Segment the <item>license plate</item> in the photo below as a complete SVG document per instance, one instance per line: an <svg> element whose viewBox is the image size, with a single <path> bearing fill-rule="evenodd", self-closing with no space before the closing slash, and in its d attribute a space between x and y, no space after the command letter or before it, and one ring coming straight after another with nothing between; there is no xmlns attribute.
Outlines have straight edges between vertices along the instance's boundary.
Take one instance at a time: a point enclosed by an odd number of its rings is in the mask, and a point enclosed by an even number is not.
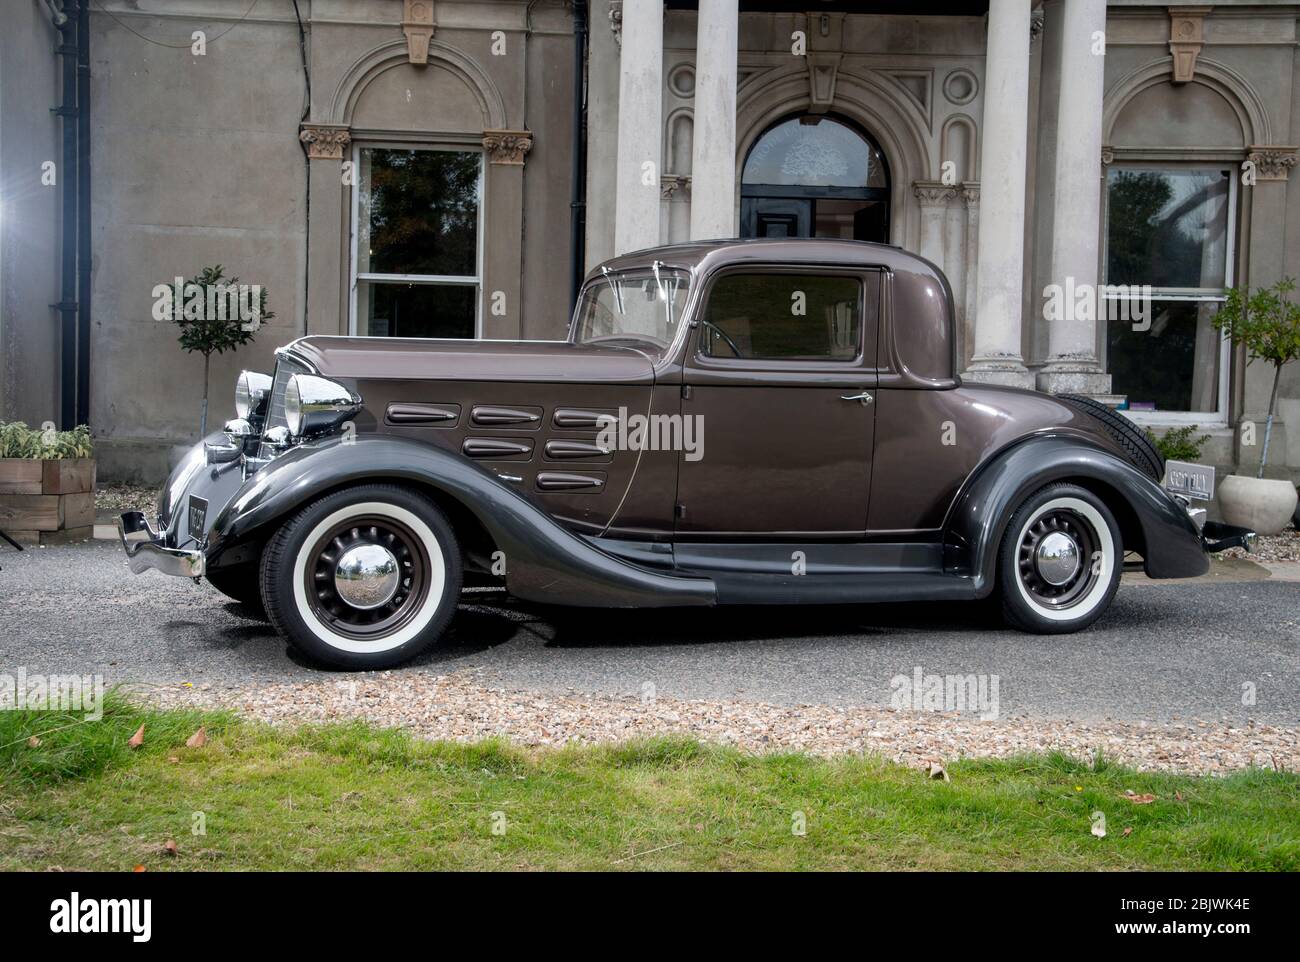
<svg viewBox="0 0 1300 962"><path fill-rule="evenodd" d="M188 525L190 536L200 540L204 537L206 530L206 516L208 508L208 503L205 499L191 495L188 502Z"/></svg>
<svg viewBox="0 0 1300 962"><path fill-rule="evenodd" d="M1215 482L1215 468L1210 466L1170 460L1166 462L1164 485L1170 492L1182 495L1187 498L1207 501L1213 498Z"/></svg>

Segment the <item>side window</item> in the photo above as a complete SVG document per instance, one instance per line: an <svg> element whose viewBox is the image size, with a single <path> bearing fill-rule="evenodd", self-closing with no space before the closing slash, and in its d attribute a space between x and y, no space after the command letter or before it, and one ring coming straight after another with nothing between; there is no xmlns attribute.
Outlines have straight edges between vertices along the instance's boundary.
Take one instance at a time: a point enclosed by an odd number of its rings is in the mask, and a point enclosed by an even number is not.
<svg viewBox="0 0 1300 962"><path fill-rule="evenodd" d="M713 283L702 319L699 352L704 357L796 361L854 360L863 346L863 304L869 308L871 325L878 307L878 280L872 279L865 297L862 278L851 276L763 272L726 274Z"/></svg>

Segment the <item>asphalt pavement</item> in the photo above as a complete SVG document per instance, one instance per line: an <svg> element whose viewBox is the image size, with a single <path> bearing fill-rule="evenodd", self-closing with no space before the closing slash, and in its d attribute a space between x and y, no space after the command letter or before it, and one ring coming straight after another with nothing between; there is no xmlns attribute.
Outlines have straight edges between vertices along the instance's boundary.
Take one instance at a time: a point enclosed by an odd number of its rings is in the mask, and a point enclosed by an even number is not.
<svg viewBox="0 0 1300 962"><path fill-rule="evenodd" d="M889 706L897 675L998 675L1002 715L1093 721L1250 720L1277 725L1300 726L1300 583L1264 579L1124 584L1108 613L1086 633L1046 638L1002 628L987 606L960 604L640 611L541 608L512 602L498 592L468 592L444 643L401 671L439 674L471 670L486 684L547 693L638 695L650 684L660 696L802 704ZM333 673L305 662L269 628L209 586L150 573L131 575L118 544L96 543L0 552L0 672L103 674L107 682L219 685L329 677Z"/></svg>

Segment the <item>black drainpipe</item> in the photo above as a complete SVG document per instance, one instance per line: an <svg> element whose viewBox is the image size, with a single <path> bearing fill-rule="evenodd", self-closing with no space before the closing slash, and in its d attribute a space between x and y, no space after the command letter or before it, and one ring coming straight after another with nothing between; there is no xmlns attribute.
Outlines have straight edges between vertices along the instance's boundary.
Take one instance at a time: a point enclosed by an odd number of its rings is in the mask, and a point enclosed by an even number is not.
<svg viewBox="0 0 1300 962"><path fill-rule="evenodd" d="M62 119L62 160L58 174L62 182L61 275L60 301L53 305L61 314L60 337L60 424L65 431L76 425L77 325L76 278L77 258L76 233L78 208L77 203L77 46L76 39L79 12L77 0L64 0L62 7L64 22L58 25L62 39L55 52L62 58L62 104L53 111Z"/></svg>
<svg viewBox="0 0 1300 962"><path fill-rule="evenodd" d="M571 229L570 248L571 274L570 311L574 309L585 273L586 167L586 147L587 141L586 118L585 77L587 34L587 5L585 0L574 0L574 41L573 116L571 180Z"/></svg>
<svg viewBox="0 0 1300 962"><path fill-rule="evenodd" d="M78 157L77 180L78 214L77 237L78 290L78 307L76 424L89 424L90 416L91 284L91 244L90 69L90 8L87 0L80 5L78 20L78 63L77 82L78 136L77 141Z"/></svg>

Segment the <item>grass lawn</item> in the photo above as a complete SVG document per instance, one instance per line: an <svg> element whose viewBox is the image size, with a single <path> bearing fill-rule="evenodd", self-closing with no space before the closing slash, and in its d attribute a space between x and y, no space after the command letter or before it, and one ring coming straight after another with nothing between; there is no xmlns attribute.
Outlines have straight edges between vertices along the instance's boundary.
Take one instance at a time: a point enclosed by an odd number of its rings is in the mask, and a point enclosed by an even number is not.
<svg viewBox="0 0 1300 962"><path fill-rule="evenodd" d="M1118 869L1300 869L1300 776L1256 771L1221 779L1142 774L1100 762L1093 766L1057 756L955 763L947 783L892 763L861 757L820 760L796 754L753 756L683 740L659 740L608 747L531 750L496 741L467 745L425 742L358 723L288 730L241 721L231 714L144 710L111 694L101 722L50 712L0 712L0 869L149 869ZM1091 833L1093 812L1105 813L1107 835L1100 839ZM185 747L201 724L209 737L203 747ZM1134 804L1124 791L1158 796L1150 804ZM127 742L142 723L145 742L133 750ZM207 834L192 834L199 811Z"/></svg>

